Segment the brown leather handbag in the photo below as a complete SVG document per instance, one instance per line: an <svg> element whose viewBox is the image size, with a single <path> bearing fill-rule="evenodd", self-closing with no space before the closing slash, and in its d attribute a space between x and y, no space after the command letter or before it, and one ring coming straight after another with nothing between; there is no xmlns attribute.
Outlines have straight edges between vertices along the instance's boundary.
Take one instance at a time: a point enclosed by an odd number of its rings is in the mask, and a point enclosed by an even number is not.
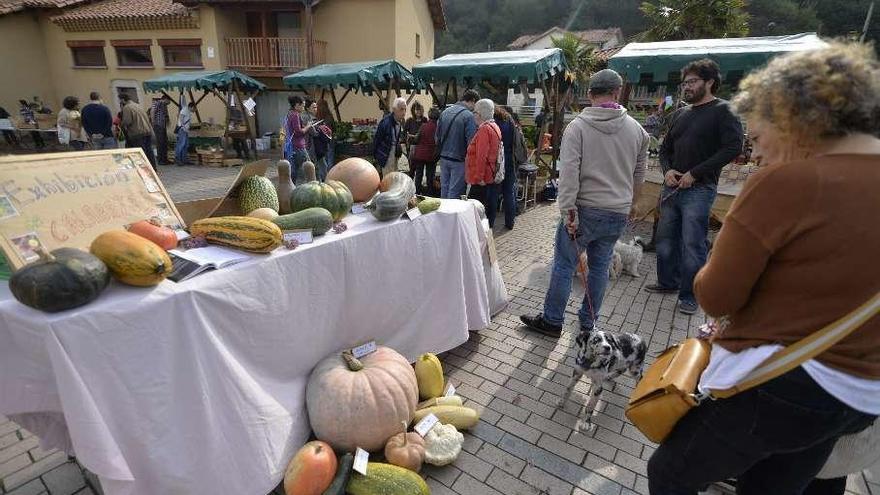
<svg viewBox="0 0 880 495"><path fill-rule="evenodd" d="M723 399L762 384L791 370L822 353L847 336L880 312L880 293L876 293L871 299L848 314L798 342L779 351L751 372L732 388L699 392L697 386L702 373L708 365L712 346L705 340L690 338L664 351L648 369L633 392L625 412L628 419L652 442L661 443L672 431L679 420L705 399Z"/></svg>

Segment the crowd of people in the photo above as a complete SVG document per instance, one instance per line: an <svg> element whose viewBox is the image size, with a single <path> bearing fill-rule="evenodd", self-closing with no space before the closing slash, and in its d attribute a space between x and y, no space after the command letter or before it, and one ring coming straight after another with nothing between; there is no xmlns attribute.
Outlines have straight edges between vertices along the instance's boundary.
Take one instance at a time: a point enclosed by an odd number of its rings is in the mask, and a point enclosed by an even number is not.
<svg viewBox="0 0 880 495"><path fill-rule="evenodd" d="M834 43L824 49L781 56L745 78L732 104L717 97L722 78L719 66L706 58L683 67L681 93L685 105L669 114L659 158L665 181L659 200L660 218L656 233L657 283L645 286L647 292L676 295L679 312L692 315L700 307L719 322L711 339L711 357L697 389L704 395L733 386L780 349L808 339L831 322L852 317L853 311L880 293L880 267L864 258L880 251L880 234L863 220L880 211L880 66L870 46ZM706 401L689 411L656 450L648 463L649 491L655 495L695 495L713 482L735 479L738 494L843 495L847 476L880 461L880 426L880 319L875 312L849 324L853 332L821 353L782 375L725 399ZM565 130L562 140L558 206L562 217L557 229L551 282L541 314L520 317L527 328L555 338L561 335L572 279L581 252L586 252L589 276L579 315L578 343L594 334L608 276L608 262L635 204L644 175L649 135L618 103L622 81L615 72L606 69L591 76L589 93L593 106L584 110ZM744 132L741 118L747 121L754 159L761 167L746 183L728 213L709 255L708 223L721 169L742 151ZM842 448L841 461L828 459ZM859 455L846 451L861 447Z"/></svg>

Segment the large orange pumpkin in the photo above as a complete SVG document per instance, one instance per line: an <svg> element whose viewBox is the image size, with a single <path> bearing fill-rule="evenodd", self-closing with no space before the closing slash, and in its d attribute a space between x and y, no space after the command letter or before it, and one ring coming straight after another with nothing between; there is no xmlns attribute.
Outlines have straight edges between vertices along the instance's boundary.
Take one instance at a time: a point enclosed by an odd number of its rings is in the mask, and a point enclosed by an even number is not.
<svg viewBox="0 0 880 495"><path fill-rule="evenodd" d="M284 490L286 495L320 495L330 486L337 468L337 459L335 453L329 445L321 441L312 441L304 445L291 460L286 469L284 477Z"/></svg>
<svg viewBox="0 0 880 495"><path fill-rule="evenodd" d="M341 182L350 189L355 202L361 202L369 200L376 192L379 188L380 178L377 170L371 163L364 159L356 157L352 157L341 161L331 168L327 175L327 181L333 180Z"/></svg>
<svg viewBox="0 0 880 495"><path fill-rule="evenodd" d="M418 387L414 370L405 358L391 348L379 347L376 351L358 360L347 353L331 355L318 364L311 373L307 387L306 402L311 426L317 438L327 442L339 451L353 451L357 446L369 451L381 451L388 438L400 431L401 421L411 421L418 399Z"/></svg>

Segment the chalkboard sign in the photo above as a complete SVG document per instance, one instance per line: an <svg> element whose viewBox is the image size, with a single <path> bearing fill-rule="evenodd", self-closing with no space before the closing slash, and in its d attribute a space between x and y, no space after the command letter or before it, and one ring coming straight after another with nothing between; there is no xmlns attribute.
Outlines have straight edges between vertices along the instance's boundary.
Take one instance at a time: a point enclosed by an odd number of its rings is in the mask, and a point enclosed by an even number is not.
<svg viewBox="0 0 880 495"><path fill-rule="evenodd" d="M134 222L156 217L165 225L174 228L181 228L185 226L177 210L141 149L127 149L10 156L0 158L0 246L12 268L17 269L39 258L29 241L35 240L49 251L61 247L74 247L87 250L95 237L108 230L121 229Z"/></svg>

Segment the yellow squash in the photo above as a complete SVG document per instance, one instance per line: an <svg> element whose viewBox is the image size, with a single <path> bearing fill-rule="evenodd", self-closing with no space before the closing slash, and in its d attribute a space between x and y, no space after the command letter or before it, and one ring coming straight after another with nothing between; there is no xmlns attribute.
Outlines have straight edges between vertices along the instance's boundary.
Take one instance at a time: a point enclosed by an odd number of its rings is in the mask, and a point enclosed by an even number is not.
<svg viewBox="0 0 880 495"><path fill-rule="evenodd" d="M431 353L425 353L418 357L415 364L415 371L418 383L419 393L419 397L423 400L437 397L443 394L444 382L443 371L442 366L437 356Z"/></svg>
<svg viewBox="0 0 880 495"><path fill-rule="evenodd" d="M434 414L442 424L452 424L459 430L464 430L469 429L476 425L479 419L479 414L473 409L467 407L453 406L433 406L417 410L414 414L412 424L416 424L422 419L430 414Z"/></svg>
<svg viewBox="0 0 880 495"><path fill-rule="evenodd" d="M247 251L267 254L282 244L282 230L272 222L258 218L238 216L225 216L194 221L190 228L190 233L194 236L203 236L209 243L224 245Z"/></svg>
<svg viewBox="0 0 880 495"><path fill-rule="evenodd" d="M106 264L110 271L120 282L135 286L155 286L165 279L172 269L172 262L166 251L153 242L135 234L121 230L107 231L99 236L91 243L90 252Z"/></svg>

